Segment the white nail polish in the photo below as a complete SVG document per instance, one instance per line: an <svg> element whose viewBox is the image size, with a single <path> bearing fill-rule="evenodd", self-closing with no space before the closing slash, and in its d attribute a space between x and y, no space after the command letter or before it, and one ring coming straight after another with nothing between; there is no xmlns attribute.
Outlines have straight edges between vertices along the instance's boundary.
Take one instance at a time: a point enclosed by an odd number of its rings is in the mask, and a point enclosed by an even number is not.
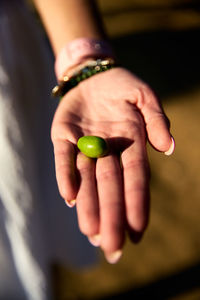
<svg viewBox="0 0 200 300"><path fill-rule="evenodd" d="M109 254L105 254L105 256L107 260L110 264L114 264L118 262L122 255L122 250L118 250L114 252Z"/></svg>
<svg viewBox="0 0 200 300"><path fill-rule="evenodd" d="M76 203L76 199L72 199L74 200L66 200L65 202L68 207L72 208Z"/></svg>
<svg viewBox="0 0 200 300"><path fill-rule="evenodd" d="M173 137L171 137L171 141L172 141L169 149L165 152L163 153L168 156L169 156L174 152L175 146L175 141Z"/></svg>
<svg viewBox="0 0 200 300"><path fill-rule="evenodd" d="M95 234L97 235L89 236L88 239L89 241L93 246L98 247L100 246L100 242L101 238L100 234Z"/></svg>

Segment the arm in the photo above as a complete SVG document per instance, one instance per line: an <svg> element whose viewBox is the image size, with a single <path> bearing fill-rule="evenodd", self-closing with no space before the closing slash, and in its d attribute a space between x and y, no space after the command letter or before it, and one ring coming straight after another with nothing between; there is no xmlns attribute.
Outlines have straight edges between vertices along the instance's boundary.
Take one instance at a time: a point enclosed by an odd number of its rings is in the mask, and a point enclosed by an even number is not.
<svg viewBox="0 0 200 300"><path fill-rule="evenodd" d="M72 40L80 37L97 38L104 38L104 32L100 17L99 16L95 1L87 0L34 0L36 6L40 14L47 32L53 48L56 55L57 55L63 46L68 42Z"/></svg>
<svg viewBox="0 0 200 300"><path fill-rule="evenodd" d="M146 135L154 148L167 154L172 154L174 146L169 130L169 124L160 104L150 88L133 74L124 68L115 68L103 73L95 75L79 84L64 96L58 106L52 125L52 140L54 145L56 176L60 193L70 207L76 204L80 229L94 245L100 245L108 261L112 263L116 262L120 257L124 243L126 230L133 242L139 242L148 223L149 207L149 168L146 150ZM58 55L63 46L68 42L80 37L99 38L104 38L101 22L99 23L93 1L83 0L34 0L41 15L52 44L55 54ZM106 139L113 151L110 155L94 160L86 157L77 151L76 145L78 138L84 135L98 135ZM119 161L119 153L121 153L121 158Z"/></svg>

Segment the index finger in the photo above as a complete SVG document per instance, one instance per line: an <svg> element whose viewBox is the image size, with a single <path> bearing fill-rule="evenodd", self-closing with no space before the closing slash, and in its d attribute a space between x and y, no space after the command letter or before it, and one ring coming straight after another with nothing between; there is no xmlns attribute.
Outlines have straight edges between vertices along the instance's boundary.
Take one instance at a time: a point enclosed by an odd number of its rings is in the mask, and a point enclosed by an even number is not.
<svg viewBox="0 0 200 300"><path fill-rule="evenodd" d="M78 185L76 173L76 160L75 162L76 156L75 150L73 144L67 140L63 140L59 138L53 140L54 149L55 161L56 178L57 180L59 191L61 195L64 199L67 205L71 207L74 206L78 188Z"/></svg>

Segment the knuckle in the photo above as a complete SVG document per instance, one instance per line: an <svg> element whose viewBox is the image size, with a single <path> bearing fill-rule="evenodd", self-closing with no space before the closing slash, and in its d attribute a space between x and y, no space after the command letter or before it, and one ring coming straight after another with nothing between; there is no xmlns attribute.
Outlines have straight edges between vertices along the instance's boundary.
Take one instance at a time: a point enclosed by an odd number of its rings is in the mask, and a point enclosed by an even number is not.
<svg viewBox="0 0 200 300"><path fill-rule="evenodd" d="M103 170L102 172L102 170L97 173L97 180L101 180L108 181L113 180L113 177L114 179L116 173L114 169L109 169L107 170Z"/></svg>
<svg viewBox="0 0 200 300"><path fill-rule="evenodd" d="M139 87L135 90L136 96L137 101L138 105L139 108L143 107L145 103L145 96L143 88L143 86Z"/></svg>
<svg viewBox="0 0 200 300"><path fill-rule="evenodd" d="M77 169L81 177L89 180L91 181L95 173L95 170L93 166L92 165L88 165L86 166L78 167Z"/></svg>
<svg viewBox="0 0 200 300"><path fill-rule="evenodd" d="M93 160L85 156L84 154L80 153L78 154L77 163L77 169L83 174L87 173L94 169L94 164Z"/></svg>
<svg viewBox="0 0 200 300"><path fill-rule="evenodd" d="M145 94L152 95L153 95L153 92L149 85L145 83L145 85L144 83L142 88Z"/></svg>
<svg viewBox="0 0 200 300"><path fill-rule="evenodd" d="M147 171L149 170L149 165L147 159L143 158L137 158L139 159L134 159L130 160L123 164L123 167L128 170L129 169L134 169L139 167L140 168L144 168L146 172Z"/></svg>

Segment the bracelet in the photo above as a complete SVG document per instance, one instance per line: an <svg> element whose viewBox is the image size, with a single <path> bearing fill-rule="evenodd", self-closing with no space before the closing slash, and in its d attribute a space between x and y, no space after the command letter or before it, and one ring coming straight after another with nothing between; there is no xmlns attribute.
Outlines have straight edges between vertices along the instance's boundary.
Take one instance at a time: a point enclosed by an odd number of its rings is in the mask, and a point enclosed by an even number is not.
<svg viewBox="0 0 200 300"><path fill-rule="evenodd" d="M92 60L88 61L86 65L80 67L74 71L72 75L70 74L65 75L58 85L55 86L52 91L52 96L57 97L61 97L65 95L69 90L76 86L82 81L96 74L110 69L117 66L113 58L107 58L106 59L102 59Z"/></svg>
<svg viewBox="0 0 200 300"><path fill-rule="evenodd" d="M114 54L112 49L110 45L107 41L103 40L94 39L88 38L77 38L68 43L62 48L60 52L56 58L55 65L55 72L58 79L63 77L63 74L67 72L66 71L75 66L78 65L87 58L94 57L92 58L97 58L114 57Z"/></svg>

